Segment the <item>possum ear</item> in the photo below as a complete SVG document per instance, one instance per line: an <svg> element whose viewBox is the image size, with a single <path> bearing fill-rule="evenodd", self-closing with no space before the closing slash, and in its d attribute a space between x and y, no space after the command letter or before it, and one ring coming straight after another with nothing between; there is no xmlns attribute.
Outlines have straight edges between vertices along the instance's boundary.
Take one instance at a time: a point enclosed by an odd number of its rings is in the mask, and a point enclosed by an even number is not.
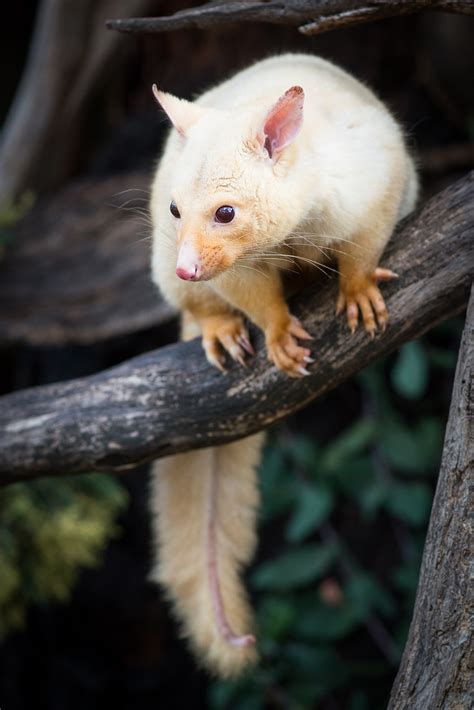
<svg viewBox="0 0 474 710"><path fill-rule="evenodd" d="M153 85L152 89L154 97L180 135L185 136L188 129L198 121L205 114L205 110L193 103L177 97L171 94L158 90L157 86Z"/></svg>
<svg viewBox="0 0 474 710"><path fill-rule="evenodd" d="M272 160L276 160L280 152L295 139L302 125L303 117L304 91L301 86L293 86L286 91L278 100L270 110L265 119L261 130L258 137L259 141Z"/></svg>

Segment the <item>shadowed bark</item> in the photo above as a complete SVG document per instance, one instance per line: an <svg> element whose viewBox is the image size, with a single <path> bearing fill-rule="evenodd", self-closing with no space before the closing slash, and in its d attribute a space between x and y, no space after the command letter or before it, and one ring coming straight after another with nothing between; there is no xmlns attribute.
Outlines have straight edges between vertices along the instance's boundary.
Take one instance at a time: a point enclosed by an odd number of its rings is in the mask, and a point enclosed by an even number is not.
<svg viewBox="0 0 474 710"><path fill-rule="evenodd" d="M424 552L414 614L402 662L392 692L388 710L459 710L470 707L474 696L474 685L472 636L474 625L474 599L471 574L473 544L474 540L472 514L473 504L474 440L473 384L474 380L474 289L472 290L458 361L439 477Z"/></svg>
<svg viewBox="0 0 474 710"><path fill-rule="evenodd" d="M259 353L247 371L234 366L224 376L207 364L198 341L178 344L142 356L94 376L57 384L34 388L0 398L0 479L2 483L48 474L60 474L101 469L119 470L171 453L227 442L261 430L302 408L316 397L335 387L360 369L466 306L473 273L474 185L471 174L428 202L419 214L409 220L396 231L381 263L400 274L400 280L384 288L391 317L389 328L372 342L361 329L351 338L344 320L335 318L336 278L299 296L291 307L315 337L312 346L316 360L311 376L293 382L267 362L260 335L255 338Z"/></svg>
<svg viewBox="0 0 474 710"><path fill-rule="evenodd" d="M147 213L150 177L141 173L128 173L104 179L86 180L73 184L52 196L42 198L13 232L12 240L0 262L0 346L18 342L40 345L62 345L68 343L95 343L117 335L132 334L141 329L162 324L173 316L173 310L160 296L150 277L150 228Z"/></svg>
<svg viewBox="0 0 474 710"><path fill-rule="evenodd" d="M298 25L301 33L311 35L364 22L426 10L433 10L474 15L474 6L471 0L280 0L267 2L260 0L214 0L201 6L180 11L171 16L108 20L106 24L108 28L125 32L162 32L196 27L203 28L235 22L262 22L276 24Z"/></svg>

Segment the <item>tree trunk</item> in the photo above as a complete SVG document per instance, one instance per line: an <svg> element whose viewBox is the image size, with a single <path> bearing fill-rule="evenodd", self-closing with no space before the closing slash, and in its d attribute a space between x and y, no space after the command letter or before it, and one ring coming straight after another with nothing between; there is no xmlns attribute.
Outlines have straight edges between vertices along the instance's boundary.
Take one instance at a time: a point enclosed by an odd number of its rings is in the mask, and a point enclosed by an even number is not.
<svg viewBox="0 0 474 710"><path fill-rule="evenodd" d="M471 575L474 544L473 528L474 490L474 408L474 288L471 295L457 366L440 473L425 546L414 614L406 647L390 699L389 710L468 710L474 697L474 650L472 643L474 624L474 589Z"/></svg>

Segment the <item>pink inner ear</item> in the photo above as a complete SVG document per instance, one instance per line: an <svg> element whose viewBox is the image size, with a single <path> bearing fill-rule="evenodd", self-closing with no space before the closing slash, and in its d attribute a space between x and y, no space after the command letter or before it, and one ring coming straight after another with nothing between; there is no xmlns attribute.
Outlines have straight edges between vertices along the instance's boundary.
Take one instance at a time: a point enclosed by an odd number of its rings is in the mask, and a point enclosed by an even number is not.
<svg viewBox="0 0 474 710"><path fill-rule="evenodd" d="M303 117L304 91L301 86L293 86L282 95L270 111L265 121L264 128L264 145L271 159L275 154L281 151L293 141L301 128Z"/></svg>

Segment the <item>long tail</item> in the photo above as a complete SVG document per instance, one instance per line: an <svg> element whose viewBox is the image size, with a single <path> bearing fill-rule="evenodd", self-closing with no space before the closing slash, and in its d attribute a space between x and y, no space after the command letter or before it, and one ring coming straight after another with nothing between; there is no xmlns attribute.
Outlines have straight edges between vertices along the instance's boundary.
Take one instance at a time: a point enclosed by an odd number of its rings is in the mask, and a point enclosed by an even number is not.
<svg viewBox="0 0 474 710"><path fill-rule="evenodd" d="M150 576L164 587L182 624L183 634L189 639L199 661L211 671L223 678L238 675L247 665L256 661L255 638L252 634L253 616L240 576L241 570L252 558L256 544L256 516L259 499L256 472L264 437L260 434L231 444L190 452L155 461L152 471L152 510L154 514L155 564ZM199 334L196 322L184 314L182 326L182 339L189 339Z"/></svg>
<svg viewBox="0 0 474 710"><path fill-rule="evenodd" d="M157 535L157 562L151 577L163 585L183 626L184 635L188 637L200 662L222 677L237 675L248 664L257 660L252 633L252 613L239 574L242 568L252 557L256 542L256 511L258 499L255 470L259 457L262 437L259 435L228 445L181 454L154 462L152 504L156 515L155 528Z"/></svg>

